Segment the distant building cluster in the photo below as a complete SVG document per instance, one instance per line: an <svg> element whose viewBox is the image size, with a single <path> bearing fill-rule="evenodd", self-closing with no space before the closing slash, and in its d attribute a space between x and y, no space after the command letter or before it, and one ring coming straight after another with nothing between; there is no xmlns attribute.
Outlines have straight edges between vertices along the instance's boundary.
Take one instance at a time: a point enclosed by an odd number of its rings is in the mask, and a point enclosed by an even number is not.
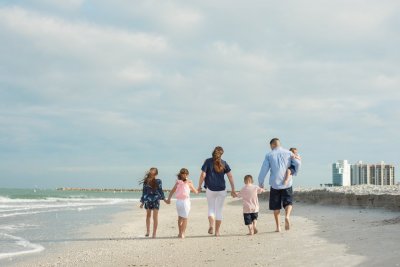
<svg viewBox="0 0 400 267"><path fill-rule="evenodd" d="M351 164L346 160L340 160L332 165L332 182L333 186L345 186L365 184L370 185L395 185L395 169L394 165L386 164L382 162L378 164L367 164L360 161L355 164Z"/></svg>

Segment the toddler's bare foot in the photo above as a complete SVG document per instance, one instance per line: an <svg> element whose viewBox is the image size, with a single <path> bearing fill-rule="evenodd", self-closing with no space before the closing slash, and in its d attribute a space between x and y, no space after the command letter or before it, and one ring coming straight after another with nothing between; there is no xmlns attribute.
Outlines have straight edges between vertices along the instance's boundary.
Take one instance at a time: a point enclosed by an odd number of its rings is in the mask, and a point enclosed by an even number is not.
<svg viewBox="0 0 400 267"><path fill-rule="evenodd" d="M147 233L146 232L145 237L149 237L149 233Z"/></svg>
<svg viewBox="0 0 400 267"><path fill-rule="evenodd" d="M218 233L217 231L215 234L216 237L219 237L220 235L219 231Z"/></svg>
<svg viewBox="0 0 400 267"><path fill-rule="evenodd" d="M257 228L254 228L254 234L257 234L258 232Z"/></svg>
<svg viewBox="0 0 400 267"><path fill-rule="evenodd" d="M275 232L281 232L281 228L279 227L277 228L276 228Z"/></svg>

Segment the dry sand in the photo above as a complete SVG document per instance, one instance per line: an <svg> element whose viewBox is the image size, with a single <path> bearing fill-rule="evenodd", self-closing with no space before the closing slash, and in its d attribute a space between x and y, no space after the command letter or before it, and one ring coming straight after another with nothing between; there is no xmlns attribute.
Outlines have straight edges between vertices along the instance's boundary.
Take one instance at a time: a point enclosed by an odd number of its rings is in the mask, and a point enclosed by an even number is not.
<svg viewBox="0 0 400 267"><path fill-rule="evenodd" d="M400 266L400 213L385 210L299 204L295 205L292 219L293 225L291 230L275 234L272 213L266 210L267 202L261 202L261 210L259 218L259 234L251 237L246 236L247 230L242 221L241 202L237 200L227 199L225 207L222 229L222 236L217 238L207 234L208 223L207 218L206 199L193 200L187 234L187 238L183 240L175 238L177 234L175 203L168 206L163 204L160 211L160 221L157 239L144 238L145 227L144 222L144 211L133 206L131 211L116 214L112 223L93 226L87 229L82 229L82 238L70 240L58 240L57 249L25 258L24 260L9 264L12 266L183 266Z"/></svg>

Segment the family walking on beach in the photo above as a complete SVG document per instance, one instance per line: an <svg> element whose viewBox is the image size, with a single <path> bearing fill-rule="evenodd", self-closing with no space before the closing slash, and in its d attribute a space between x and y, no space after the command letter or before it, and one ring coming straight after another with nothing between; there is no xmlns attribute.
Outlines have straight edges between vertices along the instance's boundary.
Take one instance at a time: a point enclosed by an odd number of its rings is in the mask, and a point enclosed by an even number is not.
<svg viewBox="0 0 400 267"><path fill-rule="evenodd" d="M231 188L231 196L242 198L243 204L243 216L245 225L248 226L249 231L248 235L258 234L257 223L259 209L258 194L265 192L264 185L265 178L270 171L269 183L270 187L269 209L273 211L277 232L281 232L280 223L280 209L285 209L285 229L290 230L290 216L293 206L293 200L292 177L297 175L302 160L294 147L289 150L282 148L278 138L273 138L270 142L271 151L266 154L258 178L259 186L253 184L253 178L250 174L244 177L244 187L236 193L234 181L230 166L222 158L224 151L222 147L216 147L212 153L212 158L206 159L202 167L197 190L189 179L189 171L183 167L178 174L176 183L166 199L162 187L162 181L157 178L158 170L154 167L149 170L142 181L143 191L140 208L146 208L146 238L150 235L151 218L153 218L153 228L152 237L156 238L158 223L158 214L161 199L167 204L171 204L171 198L175 193L178 218L179 238L184 238L191 205L190 198L190 192L197 194L201 192L204 184L208 206L208 218L209 224L208 233L220 237L220 229L223 217L223 211L224 201L227 195L225 179L227 175Z"/></svg>

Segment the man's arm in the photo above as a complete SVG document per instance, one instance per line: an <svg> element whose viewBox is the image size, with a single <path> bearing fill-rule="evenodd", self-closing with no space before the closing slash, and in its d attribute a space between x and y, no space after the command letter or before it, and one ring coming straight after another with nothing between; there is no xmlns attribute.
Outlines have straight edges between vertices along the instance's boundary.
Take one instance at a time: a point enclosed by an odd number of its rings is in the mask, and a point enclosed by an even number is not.
<svg viewBox="0 0 400 267"><path fill-rule="evenodd" d="M264 187L264 183L266 175L267 175L270 170L270 166L268 158L268 154L265 158L260 171L258 178L259 185L262 189Z"/></svg>

